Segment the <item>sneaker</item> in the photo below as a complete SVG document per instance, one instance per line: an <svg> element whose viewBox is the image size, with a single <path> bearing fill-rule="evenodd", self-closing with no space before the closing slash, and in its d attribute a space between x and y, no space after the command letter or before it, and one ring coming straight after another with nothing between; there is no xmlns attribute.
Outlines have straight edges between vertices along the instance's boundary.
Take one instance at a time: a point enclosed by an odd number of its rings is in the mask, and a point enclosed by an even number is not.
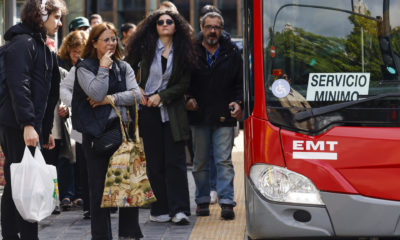
<svg viewBox="0 0 400 240"><path fill-rule="evenodd" d="M205 204L198 204L196 210L196 215L199 216L209 216L210 214L209 208L209 204L207 203L203 203Z"/></svg>
<svg viewBox="0 0 400 240"><path fill-rule="evenodd" d="M213 204L217 203L217 192L215 191L210 191L210 199L211 197L210 203Z"/></svg>
<svg viewBox="0 0 400 240"><path fill-rule="evenodd" d="M52 213L53 215L57 215L60 214L61 210L60 212L60 207L58 206L56 206Z"/></svg>
<svg viewBox="0 0 400 240"><path fill-rule="evenodd" d="M190 224L190 222L188 216L182 212L178 212L172 219L172 222L176 224L177 225L186 225Z"/></svg>
<svg viewBox="0 0 400 240"><path fill-rule="evenodd" d="M233 205L225 204L221 204L221 218L223 218L225 220L233 220L235 218L235 214L233 210Z"/></svg>
<svg viewBox="0 0 400 240"><path fill-rule="evenodd" d="M158 222L161 223L168 222L172 219L171 218L168 214L166 214L157 216L150 215L150 221L154 222Z"/></svg>
<svg viewBox="0 0 400 240"><path fill-rule="evenodd" d="M60 206L61 207L63 211L68 211L72 205L70 200L69 198L65 198L61 201Z"/></svg>
<svg viewBox="0 0 400 240"><path fill-rule="evenodd" d="M91 219L90 211L85 211L83 215L84 217L83 218L84 220L88 220Z"/></svg>
<svg viewBox="0 0 400 240"><path fill-rule="evenodd" d="M73 201L73 206L80 208L82 208L84 203L82 199L80 198L78 198Z"/></svg>

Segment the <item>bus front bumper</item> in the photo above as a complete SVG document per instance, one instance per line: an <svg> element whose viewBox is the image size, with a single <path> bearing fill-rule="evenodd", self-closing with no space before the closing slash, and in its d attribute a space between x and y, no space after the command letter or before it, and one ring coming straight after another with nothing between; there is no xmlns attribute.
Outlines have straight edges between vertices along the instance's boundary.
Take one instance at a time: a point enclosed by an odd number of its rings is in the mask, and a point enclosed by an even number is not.
<svg viewBox="0 0 400 240"><path fill-rule="evenodd" d="M279 203L268 201L256 191L248 178L245 179L246 194L246 209L247 233L251 239L280 238L316 238L320 239L326 237L351 237L372 236L386 237L400 236L400 202L377 199L355 195L321 192L321 198L327 206L313 206Z"/></svg>

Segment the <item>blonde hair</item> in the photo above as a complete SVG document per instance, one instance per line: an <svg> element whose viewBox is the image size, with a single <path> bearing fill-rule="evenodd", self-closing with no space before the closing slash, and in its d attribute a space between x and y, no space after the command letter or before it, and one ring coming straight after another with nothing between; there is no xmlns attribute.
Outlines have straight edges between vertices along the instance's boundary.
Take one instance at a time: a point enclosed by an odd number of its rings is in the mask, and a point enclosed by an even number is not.
<svg viewBox="0 0 400 240"><path fill-rule="evenodd" d="M160 10L168 10L176 13L180 13L179 12L177 8L172 2L168 1L163 1L165 2L161 2L159 9Z"/></svg>
<svg viewBox="0 0 400 240"><path fill-rule="evenodd" d="M59 50L58 55L62 60L71 60L69 55L72 49L79 47L82 47L82 51L85 46L87 42L88 36L87 32L85 31L78 30L70 33L63 39L61 46Z"/></svg>

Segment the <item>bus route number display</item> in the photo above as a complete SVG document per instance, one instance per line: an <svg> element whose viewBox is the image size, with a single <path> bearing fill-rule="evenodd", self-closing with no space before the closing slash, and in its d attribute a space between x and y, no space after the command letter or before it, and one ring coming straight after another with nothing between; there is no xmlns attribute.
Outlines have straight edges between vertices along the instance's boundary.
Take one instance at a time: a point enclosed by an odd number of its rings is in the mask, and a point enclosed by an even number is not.
<svg viewBox="0 0 400 240"><path fill-rule="evenodd" d="M310 73L309 77L306 101L351 101L358 100L359 95L368 95L370 80L370 73Z"/></svg>

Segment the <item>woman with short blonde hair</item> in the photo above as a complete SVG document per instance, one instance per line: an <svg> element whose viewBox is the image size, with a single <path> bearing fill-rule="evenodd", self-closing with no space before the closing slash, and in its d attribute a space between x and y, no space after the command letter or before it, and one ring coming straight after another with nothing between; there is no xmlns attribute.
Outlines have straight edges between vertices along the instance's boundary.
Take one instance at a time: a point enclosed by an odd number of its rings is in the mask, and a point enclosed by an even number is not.
<svg viewBox="0 0 400 240"><path fill-rule="evenodd" d="M87 41L88 37L87 31L83 31L79 30L78 31L74 31L68 34L63 40L60 48L58 52L59 64L60 66L69 71L71 67L75 65L81 54L82 53Z"/></svg>

